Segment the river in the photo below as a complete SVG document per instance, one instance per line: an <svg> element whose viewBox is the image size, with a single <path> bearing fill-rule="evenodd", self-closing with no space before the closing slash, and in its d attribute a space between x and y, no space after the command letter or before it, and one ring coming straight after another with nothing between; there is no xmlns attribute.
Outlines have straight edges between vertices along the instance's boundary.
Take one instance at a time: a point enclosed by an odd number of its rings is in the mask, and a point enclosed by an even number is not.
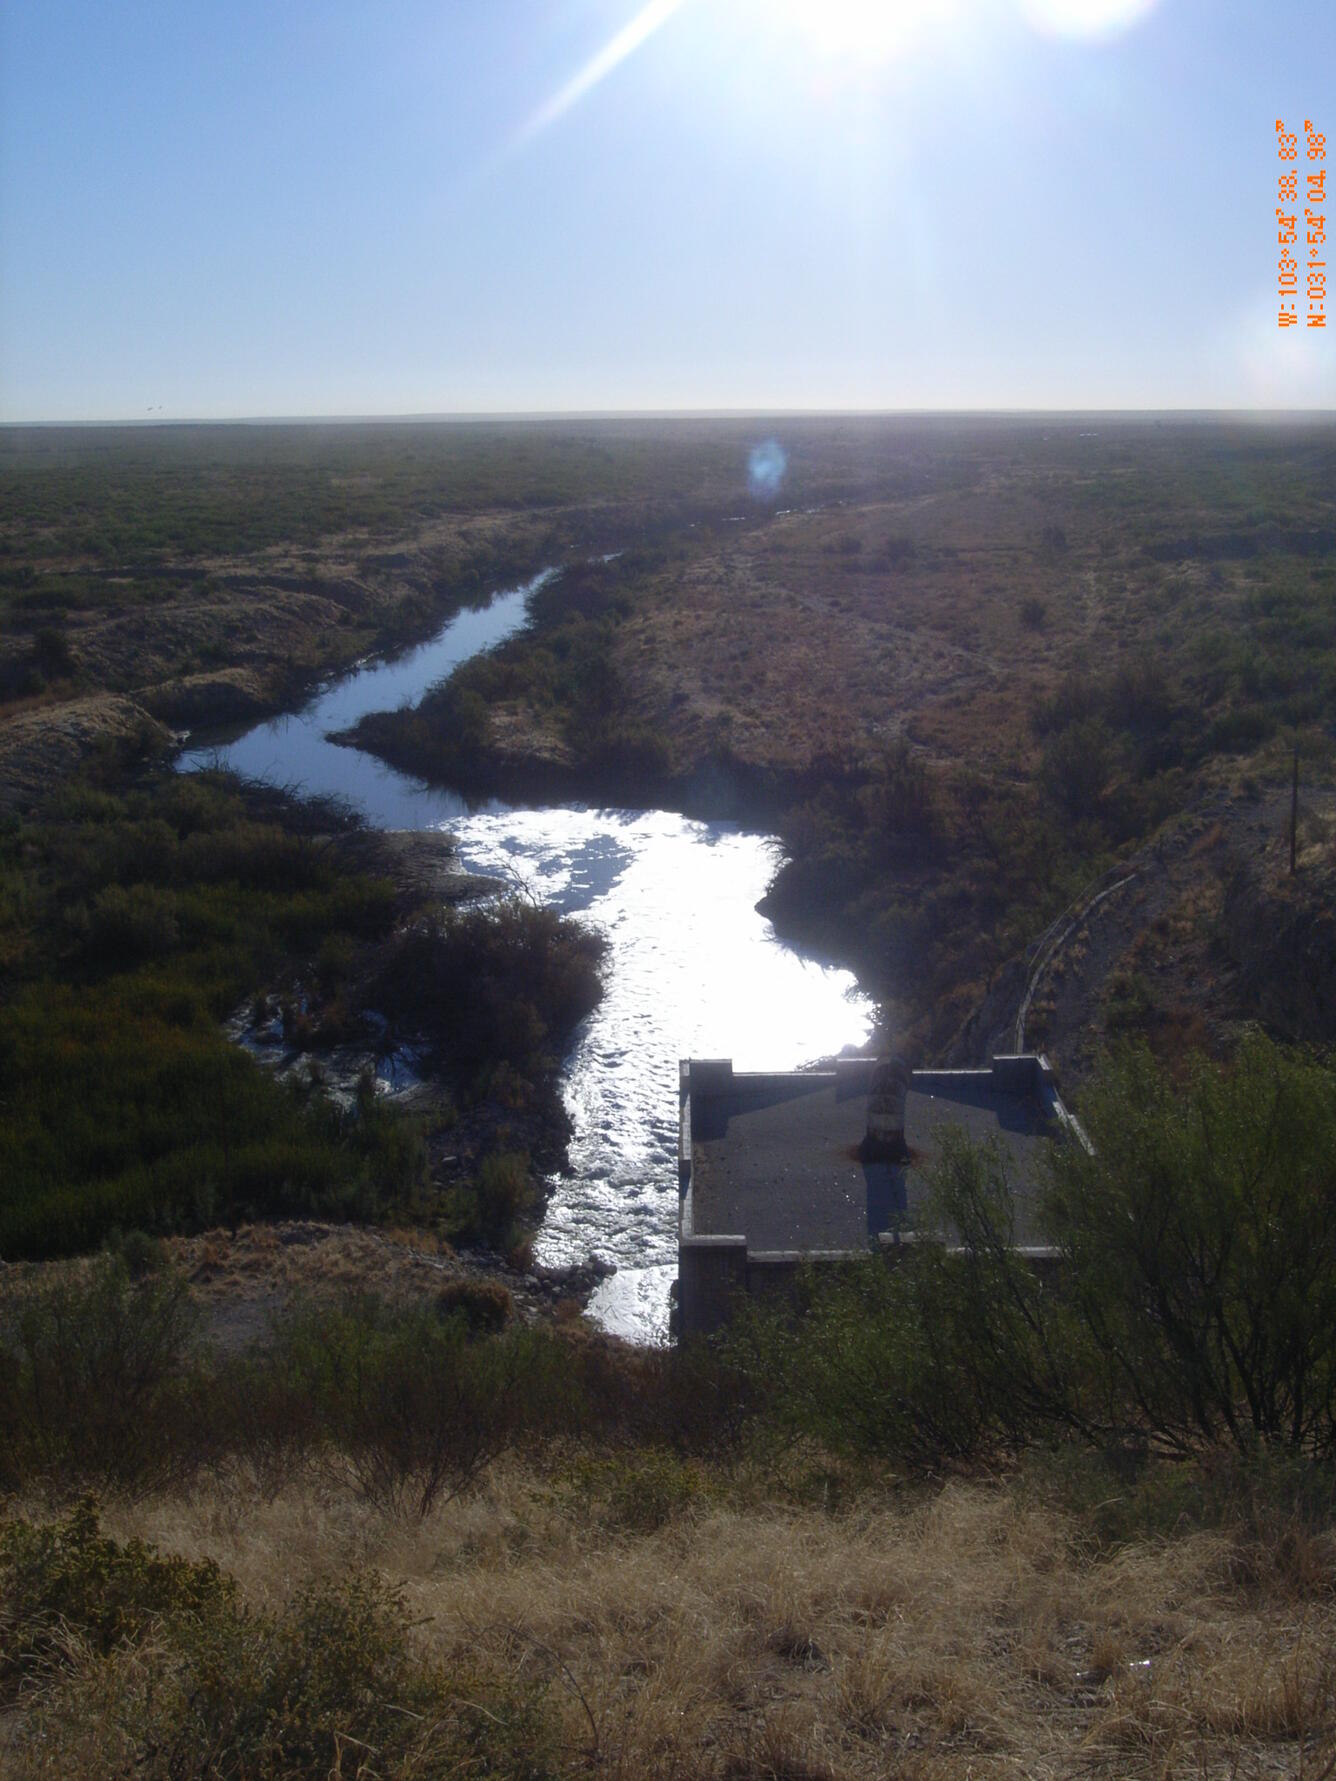
<svg viewBox="0 0 1336 1781"><path fill-rule="evenodd" d="M788 1069L865 1040L873 1013L850 973L814 964L777 940L770 924L755 910L780 857L775 837L727 823L696 821L671 812L562 806L530 808L467 800L457 793L425 786L359 751L330 743L326 737L369 713L414 700L470 656L498 644L526 623L528 595L556 572L549 569L528 583L498 594L485 609L460 612L429 642L389 660L363 664L319 690L300 711L257 726L226 746L186 749L177 762L182 771L215 764L312 793L337 793L381 828L450 828L466 868L514 877L545 901L596 926L609 941L606 996L577 1034L565 1066L564 1091L574 1126L570 1176L558 1178L535 1248L538 1261L561 1264L597 1252L618 1264L591 1301L590 1312L610 1330L646 1342L666 1339L669 1287L676 1272L678 1058L688 1055L732 1056L740 1067Z"/></svg>

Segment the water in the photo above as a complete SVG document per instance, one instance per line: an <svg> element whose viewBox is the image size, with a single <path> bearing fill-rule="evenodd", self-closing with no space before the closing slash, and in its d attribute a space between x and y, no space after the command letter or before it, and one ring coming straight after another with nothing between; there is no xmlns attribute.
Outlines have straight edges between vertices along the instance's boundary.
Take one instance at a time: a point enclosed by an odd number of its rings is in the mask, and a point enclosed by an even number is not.
<svg viewBox="0 0 1336 1781"><path fill-rule="evenodd" d="M643 1339L666 1334L668 1287L676 1272L678 1060L685 1055L731 1056L740 1068L791 1068L867 1037L872 1012L848 973L814 965L777 941L770 924L755 911L780 858L774 839L727 824L692 821L674 813L562 807L480 813L457 825L465 861L473 870L514 872L546 901L598 927L610 941L610 966L605 997L578 1034L566 1071L565 1096L576 1129L570 1152L574 1177L558 1182L537 1246L539 1260L561 1264L596 1250L619 1264L590 1307L607 1326Z"/></svg>
<svg viewBox="0 0 1336 1781"><path fill-rule="evenodd" d="M219 763L244 776L299 787L308 793L343 797L379 828L412 829L449 826L471 808L459 794L429 787L362 752L328 743L327 735L355 724L363 716L416 701L422 693L475 654L497 646L527 623L527 598L557 572L548 568L527 583L497 595L486 607L457 613L431 641L389 660L365 664L323 687L297 712L262 723L225 747L186 749L177 764L185 772Z"/></svg>
<svg viewBox="0 0 1336 1781"><path fill-rule="evenodd" d="M873 1012L849 973L816 965L778 942L771 926L755 909L780 858L775 838L730 824L699 822L668 812L558 806L535 809L470 804L456 793L429 789L367 756L324 740L327 732L418 695L468 656L496 644L523 625L528 594L554 571L497 597L486 611L460 614L430 643L390 663L365 666L321 691L300 713L259 726L225 748L188 750L179 762L184 769L219 762L239 772L344 797L381 827L450 827L467 868L513 877L531 893L600 929L609 942L606 995L575 1037L563 1087L574 1125L571 1177L559 1179L535 1250L540 1261L557 1264L598 1252L618 1264L590 1305L607 1328L646 1341L666 1337L669 1286L676 1272L678 1059L687 1055L731 1056L742 1068L792 1068L866 1039Z"/></svg>

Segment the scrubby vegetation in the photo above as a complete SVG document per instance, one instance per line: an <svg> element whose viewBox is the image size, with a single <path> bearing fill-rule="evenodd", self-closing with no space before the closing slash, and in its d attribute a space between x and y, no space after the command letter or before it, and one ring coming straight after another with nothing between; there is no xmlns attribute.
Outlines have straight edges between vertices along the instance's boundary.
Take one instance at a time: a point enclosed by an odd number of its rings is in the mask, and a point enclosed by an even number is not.
<svg viewBox="0 0 1336 1781"><path fill-rule="evenodd" d="M1330 731L1336 719L1336 617L1328 504L1333 442L1325 426L1255 430L1121 418L1092 429L1077 421L880 421L849 429L864 455L857 500L680 529L658 551L562 577L544 592L534 628L418 706L363 723L360 740L401 766L494 789L606 793L777 826L789 855L765 907L785 934L851 964L882 999L902 1043L942 1057L1001 970L1086 886L1235 778L1278 789L1294 735L1311 751L1309 772L1330 783ZM835 448L795 427L795 464Z"/></svg>
<svg viewBox="0 0 1336 1781"><path fill-rule="evenodd" d="M227 1039L219 1024L240 999L284 968L390 932L396 895L390 882L356 865L357 826L338 812L254 801L224 782L166 777L129 793L75 788L57 798L40 817L11 825L3 840L9 994L0 1059L0 1255L67 1253L97 1244L112 1228L160 1230L278 1210L328 1208L369 1216L409 1192L421 1170L409 1129L368 1103L353 1116L316 1093L282 1086Z"/></svg>
<svg viewBox="0 0 1336 1781"><path fill-rule="evenodd" d="M455 785L492 784L497 780L495 713L515 708L524 714L523 754L510 764L524 783L595 789L633 798L659 794L670 772L671 758L661 735L632 713L629 691L615 661L618 629L634 609L636 583L662 561L663 553L641 550L611 561L584 562L569 569L530 597L531 630L496 650L473 658L425 696L411 713L374 715L360 721L353 733L358 742L420 774Z"/></svg>
<svg viewBox="0 0 1336 1781"><path fill-rule="evenodd" d="M309 1069L283 1084L226 1036L220 1024L244 998L264 993L292 1040L314 1052L341 1043L431 1045L454 1095L434 1116L449 1121L504 1087L509 1119L522 1128L526 1112L539 1107L547 1160L559 1156L564 1131L554 1083L564 1034L598 999L600 946L572 924L519 904L421 919L404 931L402 902L375 839L345 812L207 776L164 776L127 792L72 788L0 837L8 925L0 934L10 993L0 1052L0 1256L65 1254L95 1246L113 1230L169 1231L293 1210L373 1218L413 1208L432 1216L421 1130L363 1087L350 1105L328 1098ZM498 1240L518 1241L537 1207L527 1163L521 1188L500 1205L484 1172L472 1188L472 1222ZM364 1011L394 1005L396 1029L387 1038ZM485 1119L476 1139L482 1151L505 1144Z"/></svg>
<svg viewBox="0 0 1336 1781"><path fill-rule="evenodd" d="M219 1319L168 1262L164 1233L284 1211L387 1217L520 1256L564 1133L554 1084L562 1040L598 997L599 944L522 900L441 913L413 907L373 838L342 814L216 779L105 779L59 792L0 831L0 1257L104 1255L0 1269L0 1768L21 1777L620 1776L709 1781L1091 1774L1336 1774L1336 1138L1331 1064L1247 1035L1230 1064L1123 1051L1079 1100L1093 1149L1063 1148L1032 1220L1057 1253L1038 1271L1012 1253L1012 1199L999 1154L946 1143L936 1166L942 1243L837 1280L812 1277L795 1307L742 1310L727 1338L674 1351L627 1350L489 1278L405 1271L386 1292L282 1294L262 1332ZM738 507L749 424L10 435L0 465L0 700L58 707L73 692L227 668L244 581L266 696L484 586L496 569L637 544L547 585L530 631L375 731L388 754L455 782L601 788L778 824L789 857L767 904L782 928L859 967L905 1043L938 1055L989 981L1081 889L1208 796L1282 784L1296 733L1316 774L1336 712L1329 431L929 420L794 423L787 514ZM1236 874L1214 904L1167 907L1107 977L1105 1032L1156 1036L1161 988L1150 942L1197 922L1235 973L1239 1009L1290 1035L1330 1041L1329 830L1303 831L1298 885ZM446 1086L416 1123L386 1111L368 1081L338 1103L315 1080L342 1051L409 1045ZM307 1060L298 1086L280 1084L219 1028L244 1001ZM1230 861L1223 804L1177 859Z"/></svg>
<svg viewBox="0 0 1336 1781"><path fill-rule="evenodd" d="M1061 1152L1045 1210L1064 1259L1040 1278L1008 1258L1006 1200L995 1154L948 1144L936 1175L941 1212L964 1251L920 1247L898 1266L811 1288L804 1308L743 1319L726 1340L673 1351L630 1350L568 1325L521 1327L471 1290L413 1303L363 1296L297 1302L244 1351L211 1347L181 1282L145 1255L138 1279L117 1259L9 1281L0 1318L0 1485L18 1497L0 1527L0 1688L8 1705L8 1773L315 1776L339 1774L667 1777L969 1775L993 1764L1038 1775L1322 1774L1336 1751L1333 1351L1332 1072L1258 1041L1232 1075L1205 1064L1176 1084L1138 1052L1119 1061L1081 1107L1098 1149Z"/></svg>
<svg viewBox="0 0 1336 1781"><path fill-rule="evenodd" d="M164 1558L137 1540L121 1545L101 1533L96 1505L88 1498L61 1522L40 1528L16 1519L0 1530L0 1585L6 1640L0 1697L8 1705L38 1695L33 1739L21 1761L27 1773L140 1773L156 1777L387 1774L406 1776L502 1775L529 1781L552 1775L551 1734L535 1690L521 1685L509 1694L477 1677L425 1662L413 1646L413 1623L402 1594L368 1576L355 1576L308 1587L276 1613L243 1605L233 1580L211 1562Z"/></svg>
<svg viewBox="0 0 1336 1781"><path fill-rule="evenodd" d="M1032 1217L1055 1259L1037 1267L1017 1254L1015 1194L1002 1149L945 1141L935 1164L936 1224L948 1243L915 1246L893 1270L871 1260L856 1278L811 1283L809 1313L800 1321L753 1312L736 1338L738 1366L773 1385L773 1413L829 1446L935 1463L968 1459L1071 1434L1100 1451L1189 1457L1228 1445L1245 1458L1267 1448L1333 1463L1336 1448L1336 1071L1254 1036L1226 1072L1197 1058L1169 1076L1140 1048L1111 1061L1080 1102L1091 1149L1073 1140L1054 1147Z"/></svg>

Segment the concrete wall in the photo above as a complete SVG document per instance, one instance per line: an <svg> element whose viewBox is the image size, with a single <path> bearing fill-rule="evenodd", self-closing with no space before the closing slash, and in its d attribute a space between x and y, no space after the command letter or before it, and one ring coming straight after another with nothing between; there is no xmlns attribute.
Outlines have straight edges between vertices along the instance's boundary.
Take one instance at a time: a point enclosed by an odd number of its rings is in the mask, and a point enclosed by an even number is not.
<svg viewBox="0 0 1336 1781"><path fill-rule="evenodd" d="M747 1244L744 1235L732 1236L706 1236L682 1238L679 1243L678 1308L681 1335L709 1334L728 1321L735 1296L748 1290Z"/></svg>

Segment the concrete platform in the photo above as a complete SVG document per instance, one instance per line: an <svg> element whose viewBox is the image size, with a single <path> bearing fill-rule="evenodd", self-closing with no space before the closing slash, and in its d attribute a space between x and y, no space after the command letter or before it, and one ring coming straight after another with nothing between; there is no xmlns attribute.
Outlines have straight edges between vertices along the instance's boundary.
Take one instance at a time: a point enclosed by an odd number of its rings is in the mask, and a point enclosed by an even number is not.
<svg viewBox="0 0 1336 1781"><path fill-rule="evenodd" d="M767 1074L735 1074L729 1060L687 1060L683 1064L680 1163L679 1284L683 1332L714 1327L723 1319L725 1298L736 1290L766 1291L795 1272L805 1257L829 1263L885 1247L886 1233L913 1233L930 1225L927 1178L945 1125L960 1127L974 1141L994 1139L1006 1153L1014 1199L1014 1240L1020 1249L1039 1243L1034 1214L1040 1159L1048 1141L1075 1125L1060 1099L1048 1060L1031 1054L996 1058L987 1070L912 1072L904 1105L905 1163L863 1162L858 1152L867 1129L873 1059L841 1060L832 1072Z"/></svg>
<svg viewBox="0 0 1336 1781"><path fill-rule="evenodd" d="M934 1156L938 1129L945 1123L963 1127L973 1141L996 1137L1008 1154L1017 1189L1017 1240L1031 1240L1028 1186L1051 1121L1035 1094L999 1092L987 1071L944 1074L930 1087L919 1072L906 1099L905 1132L911 1155L908 1164L862 1163L856 1155L867 1126L868 1092L848 1089L829 1076L749 1087L744 1077L732 1093L704 1101L693 1120L694 1233L699 1234L744 1233L753 1250L836 1250L864 1248L882 1232L917 1227L927 1193L923 1169Z"/></svg>

